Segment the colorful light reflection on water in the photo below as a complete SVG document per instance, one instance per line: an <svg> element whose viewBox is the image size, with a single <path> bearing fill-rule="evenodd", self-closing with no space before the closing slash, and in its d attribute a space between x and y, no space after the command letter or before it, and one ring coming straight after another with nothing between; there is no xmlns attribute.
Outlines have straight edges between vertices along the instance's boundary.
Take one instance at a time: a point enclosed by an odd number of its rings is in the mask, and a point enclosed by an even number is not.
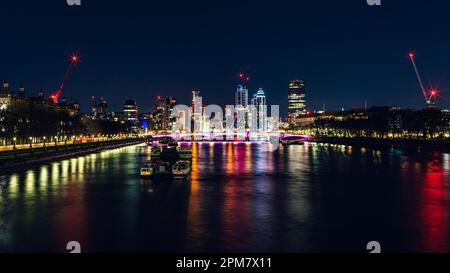
<svg viewBox="0 0 450 273"><path fill-rule="evenodd" d="M301 252L356 251L365 252L365 243L374 240L381 241L384 251L448 252L450 248L448 235L450 158L449 154L406 152L394 150L380 151L336 145L307 143L303 146L286 146L274 151L269 143L224 142L220 143L189 143L193 149L192 172L188 181L143 181L137 174L141 163L149 159L149 149L145 144L49 163L0 176L0 251L48 251L65 252L65 242L75 240L81 242L85 251L124 251L193 252L204 251Z"/></svg>

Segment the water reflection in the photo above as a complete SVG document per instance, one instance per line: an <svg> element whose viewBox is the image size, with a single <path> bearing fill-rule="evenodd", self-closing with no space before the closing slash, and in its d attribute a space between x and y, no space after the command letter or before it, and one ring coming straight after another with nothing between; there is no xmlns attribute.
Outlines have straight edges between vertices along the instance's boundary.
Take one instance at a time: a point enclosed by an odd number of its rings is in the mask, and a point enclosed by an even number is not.
<svg viewBox="0 0 450 273"><path fill-rule="evenodd" d="M449 154L406 152L395 150L380 151L338 145L310 143L304 146L288 146L272 151L270 144L227 143L193 143L192 173L187 181L157 181L141 180L137 174L141 163L149 158L149 148L144 145L129 147L58 161L0 176L0 251L65 251L65 243L74 240L82 242L84 251L232 251L365 251L365 242L376 239L381 240L385 251L449 252L448 191L450 158Z"/></svg>
<svg viewBox="0 0 450 273"><path fill-rule="evenodd" d="M421 211L421 215L422 221L426 227L424 236L425 250L431 252L436 252L445 251L449 245L448 236L449 227L448 222L448 208L447 204L448 200L448 190L443 180L443 174L442 170L438 170L434 168L428 172L425 177L425 185L423 193L423 205Z"/></svg>

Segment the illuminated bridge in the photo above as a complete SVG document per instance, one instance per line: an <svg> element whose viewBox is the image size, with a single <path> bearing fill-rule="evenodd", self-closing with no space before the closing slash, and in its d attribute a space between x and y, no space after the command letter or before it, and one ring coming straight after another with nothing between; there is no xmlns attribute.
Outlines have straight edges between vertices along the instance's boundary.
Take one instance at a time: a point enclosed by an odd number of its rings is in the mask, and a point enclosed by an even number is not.
<svg viewBox="0 0 450 273"><path fill-rule="evenodd" d="M172 138L177 140L186 141L258 141L262 142L266 141L270 141L274 139L282 139L291 138L300 139L304 141L311 141L311 136L303 134L277 133L249 133L251 132L243 133L228 132L220 133L215 132L213 133L175 133L159 134L151 136L153 139L164 138Z"/></svg>

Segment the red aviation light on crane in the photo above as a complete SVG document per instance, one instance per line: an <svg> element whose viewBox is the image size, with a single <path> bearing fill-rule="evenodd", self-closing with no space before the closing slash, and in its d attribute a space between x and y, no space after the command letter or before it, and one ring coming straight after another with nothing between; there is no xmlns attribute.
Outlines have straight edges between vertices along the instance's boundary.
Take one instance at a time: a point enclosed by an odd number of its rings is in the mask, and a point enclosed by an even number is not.
<svg viewBox="0 0 450 273"><path fill-rule="evenodd" d="M57 94L53 94L53 92L50 96L50 99L53 103L57 104L58 102L59 96L58 98Z"/></svg>
<svg viewBox="0 0 450 273"><path fill-rule="evenodd" d="M74 66L80 61L80 57L77 54L73 53L69 56L70 63L69 63L65 73L64 76L64 77L59 87L55 92L51 93L49 98L56 104L61 96L63 91L64 85L68 78L73 67Z"/></svg>
<svg viewBox="0 0 450 273"><path fill-rule="evenodd" d="M430 95L432 96L430 97L434 97L438 95L438 90L436 89L431 89Z"/></svg>
<svg viewBox="0 0 450 273"><path fill-rule="evenodd" d="M79 62L80 58L78 55L74 54L73 53L70 57L70 59L73 64L77 64Z"/></svg>
<svg viewBox="0 0 450 273"><path fill-rule="evenodd" d="M415 55L413 52L410 52L409 55L410 59L414 59Z"/></svg>
<svg viewBox="0 0 450 273"><path fill-rule="evenodd" d="M251 78L246 74L244 73L240 73L239 76L240 80L243 81L250 81Z"/></svg>

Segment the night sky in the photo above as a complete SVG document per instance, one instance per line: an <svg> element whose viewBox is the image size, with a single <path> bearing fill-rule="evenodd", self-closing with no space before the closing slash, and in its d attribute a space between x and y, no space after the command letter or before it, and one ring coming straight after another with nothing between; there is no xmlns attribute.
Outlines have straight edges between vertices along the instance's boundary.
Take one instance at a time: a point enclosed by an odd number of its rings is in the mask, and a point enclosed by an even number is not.
<svg viewBox="0 0 450 273"><path fill-rule="evenodd" d="M233 104L238 72L247 72L252 78L249 87L252 93L262 86L268 98L268 104L281 104L282 114L286 113L288 81L292 79L304 79L307 84L308 108L320 110L325 102L327 110L364 106L365 99L371 105L385 105L419 109L424 104L413 69L407 57L408 50L416 50L417 61L426 85L434 84L441 89L440 108L450 107L450 0L411 1L403 0L383 0L381 8L368 6L366 0L250 1L219 0L201 1L139 1L135 0L117 1L82 0L82 7L69 7L64 0L13 0L0 2L0 80L9 80L15 91L22 80L32 95L40 88L48 92L57 88L67 66L69 54L74 51L81 55L82 61L74 70L65 87L64 96L75 98L80 102L83 111L89 111L92 104L91 96L105 97L113 110L119 110L126 99L133 98L145 112L154 105L154 97L160 95L176 97L179 103L189 104L192 90L201 90L205 104Z"/></svg>

